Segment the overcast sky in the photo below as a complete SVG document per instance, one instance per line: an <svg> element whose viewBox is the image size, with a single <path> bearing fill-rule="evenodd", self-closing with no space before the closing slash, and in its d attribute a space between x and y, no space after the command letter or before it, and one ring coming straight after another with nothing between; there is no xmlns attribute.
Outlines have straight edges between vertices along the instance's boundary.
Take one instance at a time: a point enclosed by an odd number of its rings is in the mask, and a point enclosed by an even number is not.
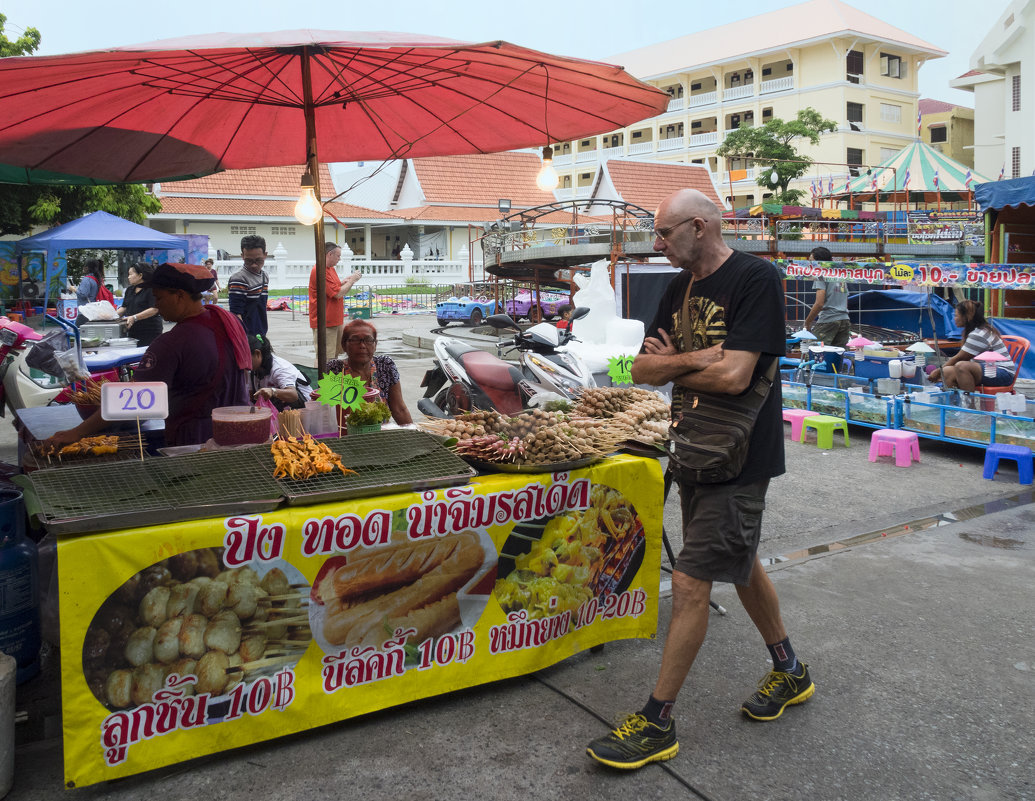
<svg viewBox="0 0 1035 801"><path fill-rule="evenodd" d="M355 2L260 0L176 0L172 2L135 2L129 0L0 0L0 12L7 16L7 36L14 39L25 27L37 27L42 35L41 55L96 49L201 33L271 31L306 28L334 30L380 30L429 34L470 41L506 40L516 44L557 54L607 61L611 55L795 4L784 0L742 0L736 3L702 2L698 0L592 0L574 3L531 1L487 3L482 0L398 0ZM920 71L920 95L972 106L972 94L951 89L947 82L968 70L970 56L1007 5L1009 0L918 2L914 0L853 0L849 3L950 53L947 57L928 62Z"/></svg>

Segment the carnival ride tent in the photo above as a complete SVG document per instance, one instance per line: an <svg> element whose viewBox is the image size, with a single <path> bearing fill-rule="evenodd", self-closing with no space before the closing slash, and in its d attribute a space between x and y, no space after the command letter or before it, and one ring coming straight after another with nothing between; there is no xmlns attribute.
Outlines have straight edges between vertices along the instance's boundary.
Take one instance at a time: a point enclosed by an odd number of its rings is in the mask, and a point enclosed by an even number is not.
<svg viewBox="0 0 1035 801"><path fill-rule="evenodd" d="M44 296L49 299L51 280L55 273L53 255L59 252L74 249L119 249L142 250L158 249L187 251L188 241L186 237L167 234L115 216L103 211L96 211L81 218L18 241L15 245L15 252L20 255L33 252L45 252Z"/></svg>
<svg viewBox="0 0 1035 801"><path fill-rule="evenodd" d="M840 201L906 204L931 204L943 202L970 202L973 186L991 179L966 167L923 142L915 142L881 163L846 183L835 184L833 193L824 193L821 198L833 198Z"/></svg>

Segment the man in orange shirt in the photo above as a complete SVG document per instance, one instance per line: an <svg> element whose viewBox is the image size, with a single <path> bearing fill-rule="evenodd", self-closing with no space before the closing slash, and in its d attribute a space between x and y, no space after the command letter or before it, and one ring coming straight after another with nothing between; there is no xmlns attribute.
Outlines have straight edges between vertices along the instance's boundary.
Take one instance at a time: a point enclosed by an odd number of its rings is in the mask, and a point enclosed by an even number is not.
<svg viewBox="0 0 1035 801"><path fill-rule="evenodd" d="M343 351L341 336L344 323L344 309L343 298L363 275L358 270L343 280L339 278L335 268L340 259L341 247L333 242L325 242L326 299L325 314L325 332L326 354L328 359L333 359ZM309 308L310 326L313 331L314 348L318 354L317 306L316 287L317 274L315 265L309 278Z"/></svg>

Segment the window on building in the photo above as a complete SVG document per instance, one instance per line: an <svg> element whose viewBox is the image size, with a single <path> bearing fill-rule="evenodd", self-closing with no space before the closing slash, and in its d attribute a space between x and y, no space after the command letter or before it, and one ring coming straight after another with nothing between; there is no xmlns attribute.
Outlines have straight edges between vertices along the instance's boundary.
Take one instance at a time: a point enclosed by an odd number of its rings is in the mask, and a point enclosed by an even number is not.
<svg viewBox="0 0 1035 801"><path fill-rule="evenodd" d="M849 82L859 84L863 76L864 55L862 51L850 50L846 55L846 78Z"/></svg>
<svg viewBox="0 0 1035 801"><path fill-rule="evenodd" d="M899 78L905 77L905 71L903 62L900 56L884 53L880 53L881 75L886 77Z"/></svg>
<svg viewBox="0 0 1035 801"><path fill-rule="evenodd" d="M234 236L256 235L256 226L252 225L230 225L230 234Z"/></svg>
<svg viewBox="0 0 1035 801"><path fill-rule="evenodd" d="M634 131L631 135L632 140L633 139L638 139L642 138L643 132L641 131Z"/></svg>
<svg viewBox="0 0 1035 801"><path fill-rule="evenodd" d="M762 72L762 76L765 77L770 76L772 73L772 69L769 67L763 67Z"/></svg>
<svg viewBox="0 0 1035 801"><path fill-rule="evenodd" d="M690 85L691 91L697 91L701 89L703 85L699 82L695 82Z"/></svg>
<svg viewBox="0 0 1035 801"><path fill-rule="evenodd" d="M943 125L930 127L930 139L931 143L943 143L947 142L947 126Z"/></svg>
<svg viewBox="0 0 1035 801"><path fill-rule="evenodd" d="M580 143L580 147L584 147L583 148L587 147L591 144L591 140L587 139L586 140L582 140Z"/></svg>
<svg viewBox="0 0 1035 801"><path fill-rule="evenodd" d="M880 150L880 162L883 163L890 159L901 151L897 148L881 147Z"/></svg>
<svg viewBox="0 0 1035 801"><path fill-rule="evenodd" d="M885 122L896 123L901 123L901 106L893 104L881 103L880 106L880 112L881 120Z"/></svg>
<svg viewBox="0 0 1035 801"><path fill-rule="evenodd" d="M702 125L702 121L692 121L691 124L691 130L699 129Z"/></svg>
<svg viewBox="0 0 1035 801"><path fill-rule="evenodd" d="M276 236L294 236L296 232L296 228L293 226L271 226L271 235Z"/></svg>
<svg viewBox="0 0 1035 801"><path fill-rule="evenodd" d="M773 114L773 107L762 108L762 116L763 120L767 119L772 118Z"/></svg>
<svg viewBox="0 0 1035 801"><path fill-rule="evenodd" d="M1012 76L1012 82L1011 80L1012 92L1012 111L1016 112L1021 110L1021 77L1019 74Z"/></svg>
<svg viewBox="0 0 1035 801"><path fill-rule="evenodd" d="M863 104L852 102L848 102L846 112L847 120L851 129L855 131L861 130L863 126L864 108Z"/></svg>
<svg viewBox="0 0 1035 801"><path fill-rule="evenodd" d="M790 72L792 73L794 68L793 63L794 62L788 62L786 65L786 72Z"/></svg>
<svg viewBox="0 0 1035 801"><path fill-rule="evenodd" d="M852 176L857 176L861 173L859 168L863 165L863 150L856 148L847 148L846 153L846 162L849 166L849 171Z"/></svg>
<svg viewBox="0 0 1035 801"><path fill-rule="evenodd" d="M1012 177L1017 178L1021 176L1021 147L1012 147Z"/></svg>

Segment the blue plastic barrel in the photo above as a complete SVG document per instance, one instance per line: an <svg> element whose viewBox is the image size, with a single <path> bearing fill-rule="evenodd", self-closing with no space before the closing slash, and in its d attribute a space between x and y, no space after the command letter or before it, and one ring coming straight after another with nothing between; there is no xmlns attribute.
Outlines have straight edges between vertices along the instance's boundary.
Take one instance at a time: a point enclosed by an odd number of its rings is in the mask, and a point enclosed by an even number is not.
<svg viewBox="0 0 1035 801"><path fill-rule="evenodd" d="M38 556L36 544L25 535L23 497L21 491L0 489L0 651L14 657L17 662L16 682L21 683L35 676L40 671L40 649L41 645L39 603Z"/></svg>

